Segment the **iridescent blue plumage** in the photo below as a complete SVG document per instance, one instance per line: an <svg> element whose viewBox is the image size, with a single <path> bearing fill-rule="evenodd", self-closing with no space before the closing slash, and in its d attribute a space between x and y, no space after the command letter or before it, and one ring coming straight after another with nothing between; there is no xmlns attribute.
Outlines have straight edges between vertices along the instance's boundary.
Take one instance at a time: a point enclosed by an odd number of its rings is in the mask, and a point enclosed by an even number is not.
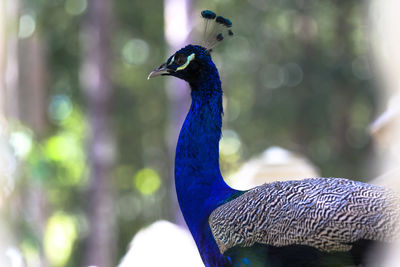
<svg viewBox="0 0 400 267"><path fill-rule="evenodd" d="M171 75L187 81L191 89L192 103L180 133L176 150L175 165L175 184L180 208L198 248L204 263L207 267L238 266L340 266L344 264L361 263L369 248L375 242L390 242L400 231L397 222L399 216L396 196L384 188L343 179L329 178L319 178L266 184L244 192L230 188L224 181L219 168L219 141L221 137L222 117L223 112L221 83L217 69L210 56L210 47L206 48L198 45L188 45L175 53L161 66L150 73L149 78L159 75ZM218 16L220 23L227 27L230 21ZM204 16L213 16L206 12Z"/></svg>
<svg viewBox="0 0 400 267"><path fill-rule="evenodd" d="M228 19L221 16L217 16L216 18L216 22L225 26L229 28L232 27L232 22Z"/></svg>
<svg viewBox="0 0 400 267"><path fill-rule="evenodd" d="M175 165L175 181L179 204L185 219L200 251L204 262L210 266L221 266L225 260L219 252L208 224L208 217L213 210L237 192L226 185L221 175L219 165L219 141L221 137L222 115L222 90L218 72L207 50L199 46L189 45L176 53L188 56L193 53L200 66L198 71L191 69L179 74L172 73L172 75L180 76L188 81L191 87L192 104L181 130L176 150ZM187 75L193 70L196 75Z"/></svg>
<svg viewBox="0 0 400 267"><path fill-rule="evenodd" d="M213 12L209 10L203 10L201 13L202 17L206 19L214 19L216 16L217 15Z"/></svg>

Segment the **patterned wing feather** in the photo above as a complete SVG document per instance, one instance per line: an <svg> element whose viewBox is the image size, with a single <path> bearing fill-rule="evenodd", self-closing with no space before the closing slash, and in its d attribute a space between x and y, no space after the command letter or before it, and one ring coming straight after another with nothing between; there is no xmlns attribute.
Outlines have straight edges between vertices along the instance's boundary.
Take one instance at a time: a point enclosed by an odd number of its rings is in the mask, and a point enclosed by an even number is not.
<svg viewBox="0 0 400 267"><path fill-rule="evenodd" d="M395 194L384 188L350 180L338 178L314 178L300 181L276 182L256 187L227 203L220 206L212 212L209 218L209 225L221 253L235 246L247 247L257 243L280 247L290 245L305 245L314 247L324 252L347 251L351 249L353 243L361 239L389 242L398 235L399 229L397 222L399 218L398 207L399 200Z"/></svg>

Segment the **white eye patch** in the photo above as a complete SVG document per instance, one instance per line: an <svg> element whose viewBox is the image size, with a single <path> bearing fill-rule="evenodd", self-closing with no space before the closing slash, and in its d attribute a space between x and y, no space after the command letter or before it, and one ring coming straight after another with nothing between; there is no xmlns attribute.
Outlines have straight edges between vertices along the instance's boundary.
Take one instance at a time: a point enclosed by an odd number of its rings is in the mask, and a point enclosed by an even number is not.
<svg viewBox="0 0 400 267"><path fill-rule="evenodd" d="M167 65L169 66L170 65L174 62L175 58L175 54Z"/></svg>
<svg viewBox="0 0 400 267"><path fill-rule="evenodd" d="M195 57L195 53L192 53L192 54L188 56L186 62L182 65L177 68L176 71L182 70L186 68L189 64Z"/></svg>

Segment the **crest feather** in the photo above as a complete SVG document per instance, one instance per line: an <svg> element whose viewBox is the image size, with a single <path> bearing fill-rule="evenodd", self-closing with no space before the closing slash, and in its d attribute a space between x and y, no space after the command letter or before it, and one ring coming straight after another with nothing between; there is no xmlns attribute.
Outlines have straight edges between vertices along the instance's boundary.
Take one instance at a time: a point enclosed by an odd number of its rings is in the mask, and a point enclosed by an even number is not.
<svg viewBox="0 0 400 267"><path fill-rule="evenodd" d="M207 10L203 10L200 15L205 19L205 23L203 41L203 45L209 52L219 43L224 40L224 32L226 32L228 36L233 36L233 32L230 28L232 27L232 22L227 18L221 16L217 16L213 11Z"/></svg>

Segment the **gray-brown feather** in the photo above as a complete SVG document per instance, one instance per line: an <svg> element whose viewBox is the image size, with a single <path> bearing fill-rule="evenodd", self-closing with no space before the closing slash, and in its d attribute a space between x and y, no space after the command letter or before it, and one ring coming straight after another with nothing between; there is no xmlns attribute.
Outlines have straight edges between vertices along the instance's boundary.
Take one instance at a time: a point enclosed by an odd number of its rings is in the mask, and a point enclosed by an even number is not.
<svg viewBox="0 0 400 267"><path fill-rule="evenodd" d="M339 178L315 178L296 181L276 182L256 187L233 200L220 206L212 212L209 218L209 225L221 253L235 246L251 246L255 243L267 244L280 247L294 244L311 246L325 252L340 251L347 251L351 249L351 243L361 239L389 242L398 236L399 228L397 223L399 218L398 205L399 201L396 195L390 191L381 187Z"/></svg>

